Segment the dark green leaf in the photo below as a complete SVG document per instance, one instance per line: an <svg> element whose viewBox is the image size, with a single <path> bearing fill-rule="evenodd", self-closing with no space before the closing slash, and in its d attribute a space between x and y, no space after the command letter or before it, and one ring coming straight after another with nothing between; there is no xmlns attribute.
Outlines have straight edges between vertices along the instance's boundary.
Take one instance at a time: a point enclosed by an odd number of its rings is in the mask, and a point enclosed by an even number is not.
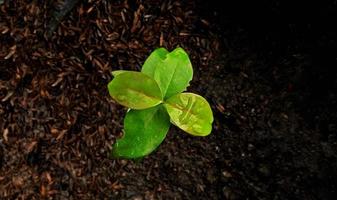
<svg viewBox="0 0 337 200"><path fill-rule="evenodd" d="M188 133L195 136L205 136L210 134L212 129L213 115L210 106L206 100L202 97L198 95L191 93L183 93L170 97L164 104L167 110L172 122L177 126Z"/></svg>
<svg viewBox="0 0 337 200"><path fill-rule="evenodd" d="M144 64L142 68L142 72L154 78L157 82L163 94L164 98L168 98L174 95L185 91L189 83L192 79L193 75L193 71L191 63L189 58L186 52L181 48L177 48L173 51L169 53L165 48L159 48L154 51L147 59Z"/></svg>
<svg viewBox="0 0 337 200"><path fill-rule="evenodd" d="M150 77L144 74L139 72L126 71L118 75L108 84L109 94L119 103L127 107L134 109L143 109L155 106L162 102L162 95L159 87L155 81Z"/></svg>
<svg viewBox="0 0 337 200"><path fill-rule="evenodd" d="M163 105L159 105L155 107L142 110L130 110L127 114L124 120L124 136L116 142L113 148L113 157L133 158L137 158L145 156L149 154L157 148L162 142L164 140L169 129L170 123L169 117Z"/></svg>

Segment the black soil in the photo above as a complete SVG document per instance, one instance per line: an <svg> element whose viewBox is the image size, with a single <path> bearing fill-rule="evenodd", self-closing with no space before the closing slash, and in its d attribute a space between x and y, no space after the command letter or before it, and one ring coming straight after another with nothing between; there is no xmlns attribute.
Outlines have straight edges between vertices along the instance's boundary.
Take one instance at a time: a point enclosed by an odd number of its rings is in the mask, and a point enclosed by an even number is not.
<svg viewBox="0 0 337 200"><path fill-rule="evenodd" d="M34 0L7 1L0 5L0 199L216 199L334 199L337 195L337 45L337 35L335 31L336 4L332 2L313 4L306 2L295 4L274 0L257 3L247 3L243 1L222 4L216 1L112 1L108 0L90 1L81 1L55 25L55 31L51 31L54 16L61 7L54 2ZM151 51L162 45L170 50L180 46L188 52L194 68L194 78L188 90L206 97L210 102L215 118L212 135L205 137L193 137L172 126L167 138L155 152L139 161L116 159L109 157L113 143L122 135L125 109L109 97L106 86L112 78L110 72L117 69L140 70L142 64Z"/></svg>

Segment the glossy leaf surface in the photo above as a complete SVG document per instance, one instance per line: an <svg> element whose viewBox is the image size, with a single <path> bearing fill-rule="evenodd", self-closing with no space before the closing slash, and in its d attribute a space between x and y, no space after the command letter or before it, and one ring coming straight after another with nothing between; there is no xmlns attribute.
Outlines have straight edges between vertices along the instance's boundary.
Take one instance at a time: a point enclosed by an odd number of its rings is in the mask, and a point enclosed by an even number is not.
<svg viewBox="0 0 337 200"><path fill-rule="evenodd" d="M130 110L126 115L124 122L124 136L116 142L113 148L113 157L133 158L137 158L145 156L149 154L157 148L162 142L165 138L170 126L170 122L168 114L163 105L161 105L143 110Z"/></svg>
<svg viewBox="0 0 337 200"><path fill-rule="evenodd" d="M166 49L162 48L154 50L145 62L142 68L142 72L150 76L156 80L160 88L165 99L182 92L185 91L193 77L193 71L191 63L187 53L181 48L177 48L173 51L169 53Z"/></svg>
<svg viewBox="0 0 337 200"><path fill-rule="evenodd" d="M213 115L210 106L206 100L202 97L198 95L191 93L183 93L170 97L164 104L167 110L172 122L177 126L188 133L195 136L205 136L210 134L212 129Z"/></svg>
<svg viewBox="0 0 337 200"><path fill-rule="evenodd" d="M108 84L108 88L110 96L114 98L120 104L133 109L144 109L152 107L157 105L162 102L162 95L159 87L157 83L150 77L144 74L139 72L126 71L119 74Z"/></svg>

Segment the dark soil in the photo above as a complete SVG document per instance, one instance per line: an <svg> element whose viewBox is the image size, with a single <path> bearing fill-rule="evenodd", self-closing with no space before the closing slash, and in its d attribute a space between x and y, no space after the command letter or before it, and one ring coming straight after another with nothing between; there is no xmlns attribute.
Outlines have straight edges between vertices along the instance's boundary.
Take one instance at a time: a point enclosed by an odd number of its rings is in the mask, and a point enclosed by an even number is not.
<svg viewBox="0 0 337 200"><path fill-rule="evenodd" d="M295 4L273 0L260 3L246 3L242 1L222 4L216 1L112 1L108 0L88 1L79 1L50 34L56 4L38 0L16 0L3 3L0 9L0 199L217 199L334 199L337 195L337 47L337 35L335 31L336 3L330 2L312 5L307 2ZM188 90L207 97L213 110L215 120L212 134L207 137L193 137L172 126L168 136L158 150L140 161L118 160L109 157L112 145L122 134L123 120L126 110L109 97L106 86L112 78L110 72L117 69L140 70L142 64L151 51L162 45L171 50L180 45L189 53L194 69L194 78Z"/></svg>

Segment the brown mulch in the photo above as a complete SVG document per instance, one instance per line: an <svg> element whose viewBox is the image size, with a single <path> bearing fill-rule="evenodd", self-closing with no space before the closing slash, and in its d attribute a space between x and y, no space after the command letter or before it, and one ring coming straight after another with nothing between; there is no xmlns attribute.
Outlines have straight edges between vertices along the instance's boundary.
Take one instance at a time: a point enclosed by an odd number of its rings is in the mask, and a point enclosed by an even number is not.
<svg viewBox="0 0 337 200"><path fill-rule="evenodd" d="M337 45L333 17L321 24L318 17L326 19L333 11L335 4L322 3L306 10L301 4L284 4L277 0L245 4L241 1L219 3L222 1L136 0L95 0L79 1L66 16L57 15L57 9L62 8L62 1L20 0L6 1L0 5L0 199L197 199L334 199L337 193L337 94L337 71L333 71L337 63L336 57ZM110 158L111 148L116 139L122 135L124 117L126 109L112 100L107 91L107 83L112 79L111 71L120 69L139 70L146 57L156 48L162 46L170 50L180 46L188 52L194 68L194 78L188 90L206 97L211 105L215 118L212 135L205 137L192 137L172 126L165 141L156 151L142 160L134 161ZM290 23L298 11L304 9L308 16L316 16L317 23ZM301 17L304 21L308 19L306 15ZM63 0L70 5L72 0ZM265 19L268 15L273 23Z"/></svg>
<svg viewBox="0 0 337 200"><path fill-rule="evenodd" d="M46 37L54 5L43 1L9 1L1 6L0 31L0 126L1 133L0 148L0 197L27 199L47 197L85 199L122 196L133 196L132 185L138 182L123 183L121 178L136 173L140 165L127 161L110 159L109 154L116 137L121 136L123 120L125 109L115 103L108 95L106 85L111 79L110 72L118 69L139 70L142 64L151 51L158 47L163 46L171 50L178 46L185 48L190 54L196 74L208 66L208 61L212 59L218 43L212 33L207 31L209 25L207 21L198 17L194 10L195 4L191 2L167 1L160 2L154 1L143 2L115 1L101 0L99 1L85 1L77 5L73 11L60 24L50 38ZM159 180L149 192L144 188L147 198L155 197L157 193L165 192L168 186ZM144 159L149 168L146 176L141 171L138 179L150 180L151 173L156 167L156 162ZM125 186L132 189L124 190ZM149 157L156 157L155 153Z"/></svg>

